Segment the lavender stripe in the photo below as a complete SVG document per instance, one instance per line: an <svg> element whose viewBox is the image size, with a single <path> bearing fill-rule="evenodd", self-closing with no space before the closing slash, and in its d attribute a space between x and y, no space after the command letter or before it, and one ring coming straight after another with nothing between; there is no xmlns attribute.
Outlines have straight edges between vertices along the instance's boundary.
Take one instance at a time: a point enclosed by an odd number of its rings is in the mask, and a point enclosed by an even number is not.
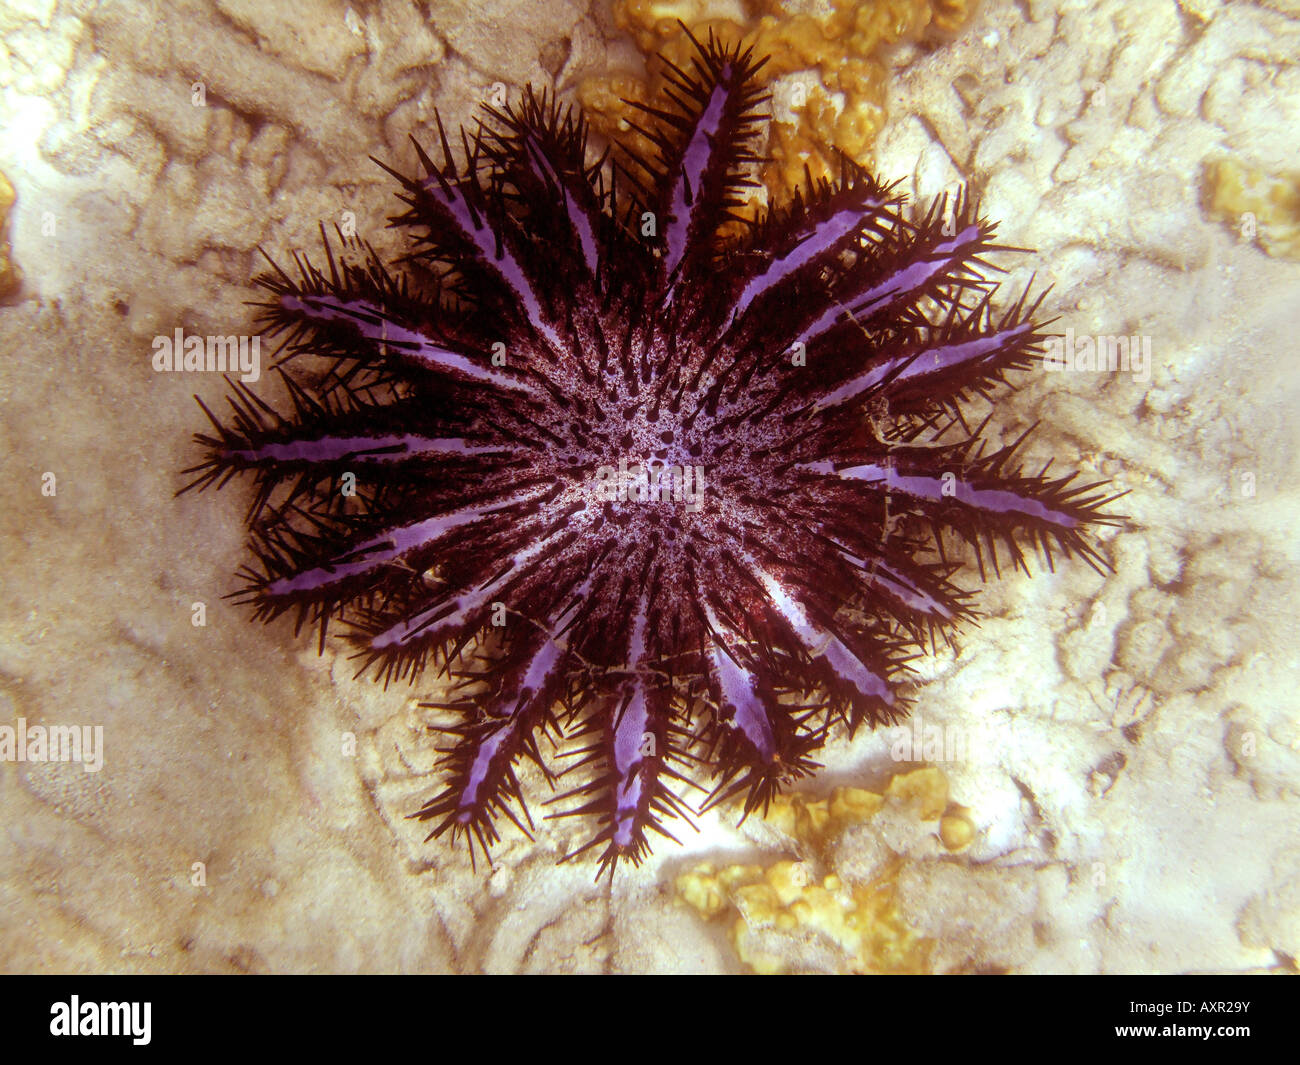
<svg viewBox="0 0 1300 1065"><path fill-rule="evenodd" d="M571 228L578 236L588 271L594 278L599 266L599 251L591 218L591 212L576 203L563 179L540 145L531 136L527 136L525 142L534 171L544 182L549 177L556 184L561 194L563 207Z"/></svg>
<svg viewBox="0 0 1300 1065"><path fill-rule="evenodd" d="M951 240L937 245L929 258L914 263L863 293L852 297L851 307L853 314L868 315L876 313L902 296L917 290L950 265L955 252L976 240L981 232L978 226L972 224ZM800 335L800 342L809 343L838 323L847 305L842 303L831 307Z"/></svg>
<svg viewBox="0 0 1300 1065"><path fill-rule="evenodd" d="M528 667L521 686L521 697L524 693L539 694L560 661L562 650L549 636L546 641L534 656Z"/></svg>
<svg viewBox="0 0 1300 1065"><path fill-rule="evenodd" d="M416 548L428 547L452 530L543 493L546 488L538 486L494 502L449 513L390 530L363 543L350 554L375 552L364 559L351 562L337 562L272 582L266 589L266 594L275 597L306 591L315 591L352 576L368 572L397 559Z"/></svg>
<svg viewBox="0 0 1300 1065"><path fill-rule="evenodd" d="M567 533L568 528L561 528L544 539L535 542L527 548L511 557L509 567L499 577L476 589L466 592L450 601L443 601L395 624L371 638L370 646L377 650L408 645L418 638L435 638L440 634L465 628L471 618L492 601L494 597L534 559L545 552L554 540ZM451 613L444 613L450 604Z"/></svg>
<svg viewBox="0 0 1300 1065"><path fill-rule="evenodd" d="M624 710L614 734L614 767L618 776L615 795L616 801L613 841L619 848L632 845L637 817L645 786L642 775L635 771L643 760L641 745L649 724L649 713L643 681L638 677L634 682L633 694Z"/></svg>
<svg viewBox="0 0 1300 1065"><path fill-rule="evenodd" d="M944 374L965 363L979 361L992 352L999 350L1030 332L1033 328L1032 323L1023 323L1012 329L967 341L894 357L848 381L820 401L819 408L826 408L846 402L876 386L891 374L897 372L896 382Z"/></svg>
<svg viewBox="0 0 1300 1065"><path fill-rule="evenodd" d="M1038 500L1025 497L1009 490L975 488L960 480L955 480L955 494L945 496L942 478L899 474L896 470L873 464L866 464L839 470L837 476L872 483L883 482L887 490L897 490L917 498L932 500L952 498L966 505L996 513L1019 514L1071 528L1078 526L1078 521L1067 513L1050 507ZM806 466L816 472L828 472L814 467L828 467L830 463L817 463Z"/></svg>
<svg viewBox="0 0 1300 1065"><path fill-rule="evenodd" d="M946 619L952 619L953 612L942 602L910 582L902 575L884 563L878 563L865 574L868 582L882 587L912 609L922 613L936 615Z"/></svg>
<svg viewBox="0 0 1300 1065"><path fill-rule="evenodd" d="M838 675L847 677L864 697L879 698L891 707L895 701L893 692L884 678L875 673L836 637L823 631L809 619L805 610L788 592L774 576L758 567L754 560L747 557L746 561L751 565L777 610L789 624L812 657L824 657Z"/></svg>
<svg viewBox="0 0 1300 1065"><path fill-rule="evenodd" d="M516 721L505 721L500 728L482 740L479 746L467 777L466 783L460 793L458 808L461 823L467 823L479 799L479 793L485 782L491 767L491 763L506 742L513 737L518 727Z"/></svg>
<svg viewBox="0 0 1300 1065"><path fill-rule="evenodd" d="M461 234L473 244L483 262L490 265L516 297L534 328L560 353L567 348L544 318L539 300L523 269L502 240L499 255L497 235L471 208L467 200L456 187L449 184L444 187L443 179L435 175L422 182L425 190L442 200Z"/></svg>
<svg viewBox="0 0 1300 1065"><path fill-rule="evenodd" d="M734 707L734 715L729 725L746 737L764 760L770 760L775 753L776 745L767 711L755 692L752 675L734 661L716 641L710 649L710 657L720 686L723 705L729 704ZM720 640L722 629L712 609L705 605L706 615L711 626L719 635L714 638Z"/></svg>
<svg viewBox="0 0 1300 1065"><path fill-rule="evenodd" d="M350 324L365 338L393 348L435 369L467 377L479 382L514 391L533 392L532 387L525 382L480 366L466 357L437 345L421 335L389 320L380 308L362 300L342 300L333 296L282 296L281 304L287 310L318 321L340 321Z"/></svg>
<svg viewBox="0 0 1300 1065"><path fill-rule="evenodd" d="M714 88L693 132L683 156L679 174L674 184L670 207L671 219L665 235L666 239L665 273L671 276L684 256L691 223L700 203L700 188L702 176L712 160L714 151L720 144L718 133L730 90L720 82ZM693 199L689 209L686 200L688 189L692 192ZM729 65L723 71L722 78L729 77Z"/></svg>
<svg viewBox="0 0 1300 1065"><path fill-rule="evenodd" d="M837 543L841 553L851 564L863 571L864 579L917 612L939 616L948 620L954 616L951 610L940 600L927 593L894 567L879 559L874 559L868 564Z"/></svg>
<svg viewBox="0 0 1300 1065"><path fill-rule="evenodd" d="M764 272L750 279L737 301L734 312L737 317L745 311L755 299L783 281L810 262L836 248L845 238L859 229L865 216L883 205L884 199L874 198L864 204L841 210L817 224L804 240L784 256L773 260Z"/></svg>
<svg viewBox="0 0 1300 1065"><path fill-rule="evenodd" d="M266 444L257 448L231 450L231 456L252 463L302 461L320 463L349 459L379 462L393 462L420 455L435 454L450 454L465 456L487 454L504 450L499 446L483 447L470 445L462 438L431 438L405 434L374 437L323 437L316 440Z"/></svg>

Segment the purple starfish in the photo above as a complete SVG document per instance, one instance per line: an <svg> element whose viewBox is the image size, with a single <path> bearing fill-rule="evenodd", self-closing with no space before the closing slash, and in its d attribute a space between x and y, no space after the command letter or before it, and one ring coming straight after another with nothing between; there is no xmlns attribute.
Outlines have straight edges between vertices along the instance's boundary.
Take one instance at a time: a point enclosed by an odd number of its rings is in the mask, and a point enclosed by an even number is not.
<svg viewBox="0 0 1300 1065"><path fill-rule="evenodd" d="M554 781L538 740L571 743L579 782L557 797L557 816L589 815L595 830L578 852L603 844L600 871L649 853L647 833L688 810L675 790L694 769L712 777L705 807L742 793L746 815L809 771L833 726L874 726L903 716L906 658L972 615L943 546L954 535L972 545L980 570L1002 550L1022 568L1024 544L1106 565L1086 536L1089 525L1114 522L1100 486L1018 469L1017 443L987 453L962 416L967 404L1036 362L1043 337L1026 294L999 316L982 272L995 230L963 195L910 219L899 198L854 164L751 222L742 214L766 101L752 54L708 40L687 72L671 65L662 107L639 106L657 157L589 161L585 121L529 90L519 105L492 110L462 141L459 165L439 122L441 166L417 146L424 176L400 176L412 249L395 271L359 240L326 241L326 269L295 256L297 279L279 269L264 278L263 324L291 357L316 356L316 375L283 376L294 410L284 417L242 385L232 397L233 421L197 438L206 451L193 485L253 474L252 547L258 559L241 594L266 620L293 609L300 623L344 619L363 664L385 680L417 676L431 659L454 679L441 791L414 815L487 851L500 815L532 829L514 767L527 757Z"/></svg>

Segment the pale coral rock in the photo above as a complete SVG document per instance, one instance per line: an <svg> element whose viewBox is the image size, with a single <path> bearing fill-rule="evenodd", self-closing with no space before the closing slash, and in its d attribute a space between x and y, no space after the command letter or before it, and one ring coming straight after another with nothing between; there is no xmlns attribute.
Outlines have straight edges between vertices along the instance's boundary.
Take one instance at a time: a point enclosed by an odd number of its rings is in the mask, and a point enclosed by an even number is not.
<svg viewBox="0 0 1300 1065"><path fill-rule="evenodd" d="M305 69L341 81L351 59L365 52L365 43L349 27L346 15L351 10L345 0L314 0L311 18L303 18L301 10L253 0L216 0L217 9L235 24L253 35L261 46L281 57L295 62Z"/></svg>

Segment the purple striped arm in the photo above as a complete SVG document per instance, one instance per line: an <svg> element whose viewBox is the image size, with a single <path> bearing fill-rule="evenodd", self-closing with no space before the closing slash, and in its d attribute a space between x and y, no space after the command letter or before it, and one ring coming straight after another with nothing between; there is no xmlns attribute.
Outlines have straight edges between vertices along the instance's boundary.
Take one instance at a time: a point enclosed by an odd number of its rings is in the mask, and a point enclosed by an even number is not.
<svg viewBox="0 0 1300 1065"><path fill-rule="evenodd" d="M271 582L265 588L265 595L276 598L320 591L350 577L368 573L395 562L411 552L432 547L441 539L456 529L518 504L535 500L546 491L545 486L538 486L482 505L470 507L389 530L362 543L340 560ZM357 554L365 555L364 559L352 559Z"/></svg>
<svg viewBox="0 0 1300 1065"><path fill-rule="evenodd" d="M438 172L422 181L421 186L442 209L444 220L459 236L473 247L479 263L489 269L511 293L535 331L547 341L557 354L566 352L567 346L546 319L538 296L526 272L508 248L505 240L499 240L493 229L467 199L460 187L449 182Z"/></svg>
<svg viewBox="0 0 1300 1065"><path fill-rule="evenodd" d="M286 311L314 322L337 322L352 326L363 338L395 350L403 356L428 368L477 383L511 391L533 393L534 389L526 382L482 366L465 356L437 344L416 332L394 323L380 307L360 299L347 300L329 295L282 295L280 302Z"/></svg>
<svg viewBox="0 0 1300 1065"><path fill-rule="evenodd" d="M887 680L868 667L837 637L824 631L811 621L802 605L798 603L775 576L758 566L752 558L746 558L777 612L786 622L812 658L823 658L837 676L847 679L863 698L880 700L890 707L894 705L895 697Z"/></svg>
<svg viewBox="0 0 1300 1065"><path fill-rule="evenodd" d="M564 176L536 138L526 133L524 138L530 170L544 183L555 185L560 192L563 209L571 230L576 236L587 271L594 280L598 276L600 264L599 244L596 237L595 223L601 216L600 210L579 203ZM578 183L580 189L590 192L590 187L585 180Z"/></svg>
<svg viewBox="0 0 1300 1065"><path fill-rule="evenodd" d="M1008 329L957 343L918 348L887 359L856 376L833 390L816 404L816 409L824 409L851 401L876 388L887 380L920 384L932 377L939 381L950 381L954 372L996 359L1000 355L1012 349L1034 331L1033 323L1025 322Z"/></svg>
<svg viewBox="0 0 1300 1065"><path fill-rule="evenodd" d="M878 592L913 614L918 614L945 622L953 620L957 614L937 597L924 589L913 579L882 559L873 559L869 562L858 557L842 545L835 543L842 557L857 569L861 570L864 580Z"/></svg>
<svg viewBox="0 0 1300 1065"><path fill-rule="evenodd" d="M933 281L960 261L966 253L979 244L982 238L981 227L972 223L950 240L939 243L923 258L910 264L884 280L875 283L865 290L843 296L838 303L830 307L799 335L796 341L809 344L840 323L846 310L856 317L866 318L888 309L907 299L916 297Z"/></svg>
<svg viewBox="0 0 1300 1065"><path fill-rule="evenodd" d="M504 445L482 446L474 445L459 437L434 438L408 434L391 434L371 437L322 437L318 439L269 443L257 447L229 450L228 456L253 465L303 462L316 464L350 461L390 463L431 456L470 457L509 451Z"/></svg>
<svg viewBox="0 0 1300 1065"><path fill-rule="evenodd" d="M928 502L952 500L974 509L1006 516L1020 516L1071 529L1081 528L1084 523L1082 519L1033 497L1005 488L980 488L954 475L951 491L944 492L944 478L931 475L902 472L896 467L870 463L849 467L836 471L832 462L828 460L801 465L797 468L842 479L862 482Z"/></svg>
<svg viewBox="0 0 1300 1065"><path fill-rule="evenodd" d="M767 294L810 264L825 262L843 248L850 238L859 232L865 221L880 210L887 203L883 197L872 197L861 203L838 210L816 223L798 244L784 255L773 259L762 272L749 279L739 296L733 310L733 318L740 318L755 300Z"/></svg>
<svg viewBox="0 0 1300 1065"><path fill-rule="evenodd" d="M476 627L482 615L496 598L512 583L527 572L533 562L546 554L556 541L569 532L568 528L561 528L511 556L508 566L502 574L481 586L429 607L375 635L368 640L369 647L376 652L409 647L417 641L435 642L469 627Z"/></svg>
<svg viewBox="0 0 1300 1065"><path fill-rule="evenodd" d="M754 676L733 659L722 642L725 630L709 605L705 604L705 613L714 635L709 651L711 671L718 686L721 697L720 711L728 704L733 707L733 716L728 726L747 740L762 761L770 762L777 753L777 746L768 710L758 694Z"/></svg>
<svg viewBox="0 0 1300 1065"><path fill-rule="evenodd" d="M725 141L720 135L723 117L733 88L726 84L731 78L734 68L730 63L724 65L686 145L668 200L669 219L665 234L664 272L671 278L685 256L693 230L698 222L701 201L700 194L704 176L713 164L718 152L725 150Z"/></svg>

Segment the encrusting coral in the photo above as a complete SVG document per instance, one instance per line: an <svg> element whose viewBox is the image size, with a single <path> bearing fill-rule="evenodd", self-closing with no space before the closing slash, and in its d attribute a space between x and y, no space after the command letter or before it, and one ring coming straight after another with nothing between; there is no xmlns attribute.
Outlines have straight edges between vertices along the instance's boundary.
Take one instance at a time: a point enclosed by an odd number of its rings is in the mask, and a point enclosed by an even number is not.
<svg viewBox="0 0 1300 1065"><path fill-rule="evenodd" d="M895 776L881 794L857 787L837 787L827 798L813 799L798 793L775 797L763 821L808 856L801 860L783 858L768 865L736 864L720 868L706 861L675 879L677 897L707 920L730 917L729 938L740 960L759 974L807 971L864 973L921 973L931 971L931 943L909 924L900 902L896 883L908 859L895 853L869 882L850 883L834 873L816 877L817 855L833 845L848 831L869 823L885 810L918 822L938 821L938 837L948 851L961 851L973 840L974 828L965 808L949 803L947 779L940 769L930 767Z"/></svg>
<svg viewBox="0 0 1300 1065"><path fill-rule="evenodd" d="M1255 241L1270 257L1300 260L1300 173L1268 174L1233 159L1224 158L1208 164L1205 171L1206 191L1211 215L1236 227L1242 238Z"/></svg>
<svg viewBox="0 0 1300 1065"><path fill-rule="evenodd" d="M614 13L618 26L631 34L647 61L648 82L627 73L594 77L581 84L579 97L593 128L607 137L625 139L638 121L637 110L624 101L648 102L659 94L665 69L661 56L684 68L690 66L690 42L682 24L698 37L714 31L770 57L765 75L770 81L802 73L777 86L774 103L774 122L762 177L769 194L784 199L805 181L805 166L815 179L833 177L839 167L832 153L836 148L861 165L870 165L870 149L886 120L886 68L879 55L882 49L901 42L919 40L927 31L954 32L968 20L974 0L756 0L743 6L733 0L615 0Z"/></svg>

